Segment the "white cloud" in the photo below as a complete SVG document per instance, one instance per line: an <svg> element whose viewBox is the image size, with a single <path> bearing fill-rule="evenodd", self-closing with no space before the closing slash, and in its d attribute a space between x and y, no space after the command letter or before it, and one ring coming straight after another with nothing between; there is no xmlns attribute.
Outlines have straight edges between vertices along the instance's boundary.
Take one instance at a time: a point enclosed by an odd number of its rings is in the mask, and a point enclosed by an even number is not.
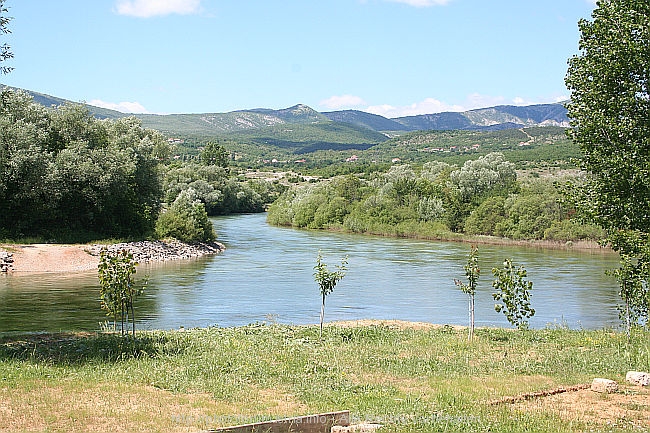
<svg viewBox="0 0 650 433"><path fill-rule="evenodd" d="M463 104L467 110L490 107L501 105L507 105L524 106L542 104L560 103L569 99L569 96L562 94L557 94L550 96L539 97L532 99L520 96L516 96L511 99L501 96L492 96L475 93L467 96L466 100Z"/></svg>
<svg viewBox="0 0 650 433"><path fill-rule="evenodd" d="M370 113L381 115L385 117L392 118L446 112L462 112L474 109L484 108L502 105L513 105L522 106L551 103L557 103L565 101L570 98L565 95L558 95L550 97L545 97L534 100L527 99L519 96L509 99L502 96L491 96L474 93L467 96L465 100L460 104L451 104L432 98L427 98L419 102L404 106L394 106L387 104L369 106L362 110Z"/></svg>
<svg viewBox="0 0 650 433"><path fill-rule="evenodd" d="M201 0L118 0L116 7L117 13L121 15L133 16L143 18L148 18L154 16L174 14L179 14L183 15L192 14L199 12Z"/></svg>
<svg viewBox="0 0 650 433"><path fill-rule="evenodd" d="M416 7L443 6L447 4L452 0L387 0L396 3L401 3Z"/></svg>
<svg viewBox="0 0 650 433"><path fill-rule="evenodd" d="M114 110L124 113L135 113L146 114L150 112L138 102L123 102L115 103L107 102L100 100L96 99L89 102L88 101L88 105Z"/></svg>
<svg viewBox="0 0 650 433"><path fill-rule="evenodd" d="M517 96L510 101L504 101L498 104L493 105L509 105L524 106L542 104L558 103L566 101L569 99L569 95L557 95L549 97L543 97L532 100Z"/></svg>
<svg viewBox="0 0 650 433"><path fill-rule="evenodd" d="M369 106L364 111L390 118L436 113L448 111L465 111L465 107L458 105L451 105L433 98L427 98L422 101L405 106L396 107L388 104Z"/></svg>
<svg viewBox="0 0 650 433"><path fill-rule="evenodd" d="M339 96L333 96L327 99L320 101L319 105L324 107L328 109L336 110L348 108L358 107L367 104L361 97L350 95L341 95Z"/></svg>

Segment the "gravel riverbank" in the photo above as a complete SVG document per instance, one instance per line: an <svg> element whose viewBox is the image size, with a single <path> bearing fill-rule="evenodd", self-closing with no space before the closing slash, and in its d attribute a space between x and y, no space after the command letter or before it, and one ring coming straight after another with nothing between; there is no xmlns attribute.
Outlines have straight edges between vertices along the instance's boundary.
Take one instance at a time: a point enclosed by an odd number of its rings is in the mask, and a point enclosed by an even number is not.
<svg viewBox="0 0 650 433"><path fill-rule="evenodd" d="M206 255L217 254L226 249L224 245L216 242L204 243L195 243L189 244L173 240L168 241L145 241L113 244L107 245L95 244L87 249L90 254L98 257L102 249L106 249L110 253L116 253L125 249L131 252L138 263L163 262L173 260L181 260L201 257Z"/></svg>

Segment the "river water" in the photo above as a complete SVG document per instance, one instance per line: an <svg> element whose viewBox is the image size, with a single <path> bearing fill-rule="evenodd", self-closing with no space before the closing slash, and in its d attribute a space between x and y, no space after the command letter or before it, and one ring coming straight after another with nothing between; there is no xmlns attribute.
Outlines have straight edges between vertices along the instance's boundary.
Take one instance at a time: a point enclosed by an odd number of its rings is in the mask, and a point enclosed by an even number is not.
<svg viewBox="0 0 650 433"><path fill-rule="evenodd" d="M349 256L349 271L326 301L325 320L394 319L465 325L468 321L467 296L454 286L454 278L464 279L464 267L469 249L469 244L364 236L273 227L266 224L264 213L213 218L220 241L228 247L224 254L188 261L139 266L137 276L149 275L149 282L144 295L136 301L136 315L139 329L166 329L213 326L236 326L259 322L306 324L319 322L320 292L313 278L313 269L319 249L330 269L345 255ZM504 258L511 258L515 264L525 266L533 286L531 305L537 312L529 323L536 328L559 325L575 328L598 328L618 326L616 280L605 275L605 270L618 267L617 255L601 252L585 252L502 246L479 246L479 261L482 271L476 296L476 326L509 326L504 316L494 311L491 268L502 264ZM74 274L0 275L0 332L18 331L97 330L106 319L98 300L99 287L96 272Z"/></svg>

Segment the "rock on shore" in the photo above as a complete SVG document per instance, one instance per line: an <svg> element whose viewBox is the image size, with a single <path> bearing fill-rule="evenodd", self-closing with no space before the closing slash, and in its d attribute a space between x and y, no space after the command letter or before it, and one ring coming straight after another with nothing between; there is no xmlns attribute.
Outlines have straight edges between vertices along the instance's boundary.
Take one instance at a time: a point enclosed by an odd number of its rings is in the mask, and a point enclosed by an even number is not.
<svg viewBox="0 0 650 433"><path fill-rule="evenodd" d="M11 270L12 270L14 261L13 256L13 254L5 251L0 251L0 272L4 272L5 273Z"/></svg>
<svg viewBox="0 0 650 433"><path fill-rule="evenodd" d="M129 251L134 255L134 260L139 263L160 262L196 258L212 254L217 254L225 250L225 246L217 242L202 242L189 244L173 240L166 241L143 241L105 245L95 244L86 250L94 256L99 256L102 249L106 249L110 253L116 253L123 250Z"/></svg>

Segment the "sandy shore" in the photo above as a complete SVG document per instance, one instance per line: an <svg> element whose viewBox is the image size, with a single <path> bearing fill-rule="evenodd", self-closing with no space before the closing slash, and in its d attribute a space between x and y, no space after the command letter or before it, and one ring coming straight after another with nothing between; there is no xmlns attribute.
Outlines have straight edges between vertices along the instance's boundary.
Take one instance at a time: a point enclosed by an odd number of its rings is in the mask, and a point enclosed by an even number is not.
<svg viewBox="0 0 650 433"><path fill-rule="evenodd" d="M6 251L12 254L13 262L9 273L42 273L65 272L80 272L96 270L99 262L99 250L102 246L94 245L37 244L27 245L0 245L0 251ZM187 257L174 257L173 252L163 260L182 259ZM221 245L216 244L219 252L226 248ZM210 252L199 252L195 256L205 255ZM150 260L135 259L142 261L157 261L155 257Z"/></svg>
<svg viewBox="0 0 650 433"><path fill-rule="evenodd" d="M32 244L28 245L20 245L0 246L0 248L13 254L14 263L10 272L17 273L76 272L89 271L97 268L99 262L99 258L90 254L85 245L40 244Z"/></svg>

